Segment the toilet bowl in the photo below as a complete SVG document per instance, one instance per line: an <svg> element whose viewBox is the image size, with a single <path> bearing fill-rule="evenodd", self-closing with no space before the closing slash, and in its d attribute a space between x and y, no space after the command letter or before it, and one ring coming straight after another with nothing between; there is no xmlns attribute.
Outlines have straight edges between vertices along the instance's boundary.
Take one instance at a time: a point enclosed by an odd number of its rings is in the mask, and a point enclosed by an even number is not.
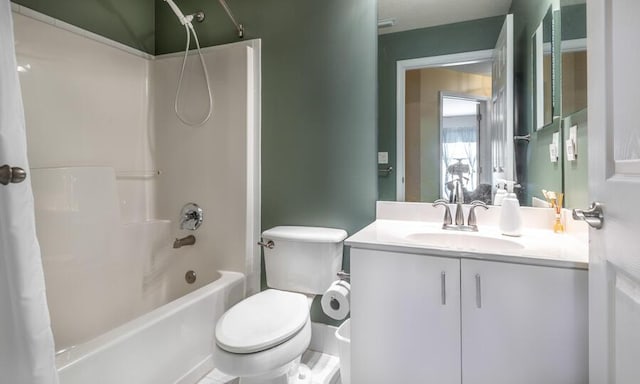
<svg viewBox="0 0 640 384"><path fill-rule="evenodd" d="M300 357L309 346L311 338L311 325L309 310L313 295L322 294L333 281L342 264L342 243L347 235L345 231L331 228L297 227L277 227L263 232L263 243L272 242L272 248L265 248L264 252L267 277L267 285L271 288L246 298L228 310L216 323L213 360L217 369L226 374L239 377L241 384L311 384L310 370L300 363Z"/></svg>

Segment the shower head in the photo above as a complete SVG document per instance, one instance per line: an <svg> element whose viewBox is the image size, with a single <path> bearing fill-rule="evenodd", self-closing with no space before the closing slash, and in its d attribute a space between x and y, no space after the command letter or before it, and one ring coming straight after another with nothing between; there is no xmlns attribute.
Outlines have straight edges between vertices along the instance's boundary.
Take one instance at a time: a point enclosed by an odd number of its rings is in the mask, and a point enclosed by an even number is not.
<svg viewBox="0 0 640 384"><path fill-rule="evenodd" d="M164 0L170 7L176 15L181 23L183 25L190 24L193 19L193 15L191 15L185 16L174 2L173 0Z"/></svg>

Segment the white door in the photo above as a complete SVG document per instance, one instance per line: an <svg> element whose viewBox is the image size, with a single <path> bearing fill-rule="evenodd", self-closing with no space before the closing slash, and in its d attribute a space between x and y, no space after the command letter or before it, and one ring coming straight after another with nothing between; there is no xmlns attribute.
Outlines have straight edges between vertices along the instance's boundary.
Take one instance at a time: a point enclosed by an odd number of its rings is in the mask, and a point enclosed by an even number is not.
<svg viewBox="0 0 640 384"><path fill-rule="evenodd" d="M588 0L587 5L588 28L589 134L589 186L591 199L604 203L604 227L600 230L590 229L589 315L590 327L590 384L640 383L640 130L638 94L640 87L640 50L637 45L640 40L640 25L637 17L640 13L640 0Z"/></svg>
<svg viewBox="0 0 640 384"><path fill-rule="evenodd" d="M492 74L492 96L491 123L492 134L491 138L492 150L493 185L496 185L498 179L515 180L514 163L514 143L513 139L514 129L514 64L513 45L514 41L513 20L513 15L507 15L496 45L494 52Z"/></svg>
<svg viewBox="0 0 640 384"><path fill-rule="evenodd" d="M424 383L461 384L460 349L460 263L458 259L351 248L351 329L352 349L351 382L357 384Z"/></svg>

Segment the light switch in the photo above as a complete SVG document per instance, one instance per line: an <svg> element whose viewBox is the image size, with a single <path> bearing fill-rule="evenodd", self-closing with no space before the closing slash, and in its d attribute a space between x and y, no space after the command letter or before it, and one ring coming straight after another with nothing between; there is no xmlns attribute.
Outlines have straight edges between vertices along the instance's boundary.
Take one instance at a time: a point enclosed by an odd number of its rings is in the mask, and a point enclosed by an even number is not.
<svg viewBox="0 0 640 384"><path fill-rule="evenodd" d="M550 160L552 163L556 163L558 160L558 148L557 144L551 143L553 144L549 144L549 150Z"/></svg>
<svg viewBox="0 0 640 384"><path fill-rule="evenodd" d="M558 162L559 152L559 132L555 132L552 136L552 142L549 146L549 152L550 160L553 164L554 163Z"/></svg>
<svg viewBox="0 0 640 384"><path fill-rule="evenodd" d="M569 128L569 141L570 139L573 145L573 155L574 159L576 158L578 154L577 139L577 131L578 127L579 126L575 125Z"/></svg>
<svg viewBox="0 0 640 384"><path fill-rule="evenodd" d="M570 139L569 139L567 140L566 141L566 155L567 161L575 161L576 159L575 146L574 142Z"/></svg>
<svg viewBox="0 0 640 384"><path fill-rule="evenodd" d="M388 152L378 152L378 164L387 164L389 163L388 158Z"/></svg>

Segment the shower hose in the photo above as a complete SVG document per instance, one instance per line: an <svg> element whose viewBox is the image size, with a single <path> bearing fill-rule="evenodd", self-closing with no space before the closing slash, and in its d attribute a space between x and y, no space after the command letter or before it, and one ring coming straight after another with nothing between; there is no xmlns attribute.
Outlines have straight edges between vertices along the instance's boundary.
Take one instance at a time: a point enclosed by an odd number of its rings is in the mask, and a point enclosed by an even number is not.
<svg viewBox="0 0 640 384"><path fill-rule="evenodd" d="M213 100L208 72L205 63L197 35L191 23L189 22L184 24L186 32L186 46L182 64L175 97L174 108L176 114L179 120L188 126L197 127L202 125L208 121L212 114ZM203 69L207 87L209 104L208 107L208 112L205 118L198 122L191 122L179 113L179 102L178 102L180 94L190 45L191 39L191 33L193 34L197 49L201 64Z"/></svg>

